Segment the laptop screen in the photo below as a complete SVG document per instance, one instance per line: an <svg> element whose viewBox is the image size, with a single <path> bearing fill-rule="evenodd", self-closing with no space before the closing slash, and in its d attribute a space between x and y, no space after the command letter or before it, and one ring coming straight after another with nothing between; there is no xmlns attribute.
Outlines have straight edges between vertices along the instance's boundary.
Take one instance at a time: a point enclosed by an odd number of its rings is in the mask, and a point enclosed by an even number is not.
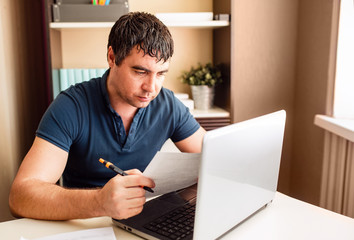
<svg viewBox="0 0 354 240"><path fill-rule="evenodd" d="M285 125L285 111L277 112L207 132L204 138L198 187L196 217L194 231L194 239L215 239L247 218L272 200L276 190L282 149L283 137Z"/></svg>

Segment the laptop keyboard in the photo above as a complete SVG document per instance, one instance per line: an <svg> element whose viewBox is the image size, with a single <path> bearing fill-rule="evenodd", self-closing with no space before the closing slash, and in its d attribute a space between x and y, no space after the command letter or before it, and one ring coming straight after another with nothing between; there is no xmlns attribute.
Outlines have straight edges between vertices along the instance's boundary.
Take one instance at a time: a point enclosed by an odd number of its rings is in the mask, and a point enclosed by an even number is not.
<svg viewBox="0 0 354 240"><path fill-rule="evenodd" d="M176 209L164 215L145 225L144 227L149 230L155 232L164 236L169 239L178 240L188 238L193 234L194 225L195 207L195 200L191 203L187 203L187 204Z"/></svg>

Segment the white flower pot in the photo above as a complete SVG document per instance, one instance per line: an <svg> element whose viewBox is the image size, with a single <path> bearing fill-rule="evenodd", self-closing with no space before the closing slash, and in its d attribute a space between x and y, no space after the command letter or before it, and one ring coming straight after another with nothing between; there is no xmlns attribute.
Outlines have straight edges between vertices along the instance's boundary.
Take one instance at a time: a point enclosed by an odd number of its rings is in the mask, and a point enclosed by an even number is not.
<svg viewBox="0 0 354 240"><path fill-rule="evenodd" d="M207 110L213 107L214 93L214 87L210 87L206 85L191 85L192 96L194 101L194 105L196 109L205 110Z"/></svg>

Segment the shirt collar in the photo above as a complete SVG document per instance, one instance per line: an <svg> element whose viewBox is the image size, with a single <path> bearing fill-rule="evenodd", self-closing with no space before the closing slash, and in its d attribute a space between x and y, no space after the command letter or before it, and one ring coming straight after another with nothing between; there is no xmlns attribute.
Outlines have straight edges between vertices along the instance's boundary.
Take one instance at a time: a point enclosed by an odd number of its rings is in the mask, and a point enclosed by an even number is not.
<svg viewBox="0 0 354 240"><path fill-rule="evenodd" d="M106 85L108 74L109 76L110 69L108 69L103 75L101 79L100 84L102 96L104 98L104 102L108 108L109 107L112 111L113 110L110 104L107 88L107 83Z"/></svg>

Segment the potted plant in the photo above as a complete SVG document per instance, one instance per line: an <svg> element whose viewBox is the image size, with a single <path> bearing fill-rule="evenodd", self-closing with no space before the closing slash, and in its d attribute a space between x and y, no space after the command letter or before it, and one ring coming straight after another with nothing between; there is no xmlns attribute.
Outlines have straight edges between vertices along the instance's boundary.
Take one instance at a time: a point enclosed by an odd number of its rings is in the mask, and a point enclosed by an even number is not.
<svg viewBox="0 0 354 240"><path fill-rule="evenodd" d="M213 106L214 94L214 87L222 82L222 78L221 73L218 66L215 66L210 63L204 65L200 64L196 67L191 67L190 71L183 72L181 76L182 82L187 84L191 86L191 90L196 109L207 110Z"/></svg>

